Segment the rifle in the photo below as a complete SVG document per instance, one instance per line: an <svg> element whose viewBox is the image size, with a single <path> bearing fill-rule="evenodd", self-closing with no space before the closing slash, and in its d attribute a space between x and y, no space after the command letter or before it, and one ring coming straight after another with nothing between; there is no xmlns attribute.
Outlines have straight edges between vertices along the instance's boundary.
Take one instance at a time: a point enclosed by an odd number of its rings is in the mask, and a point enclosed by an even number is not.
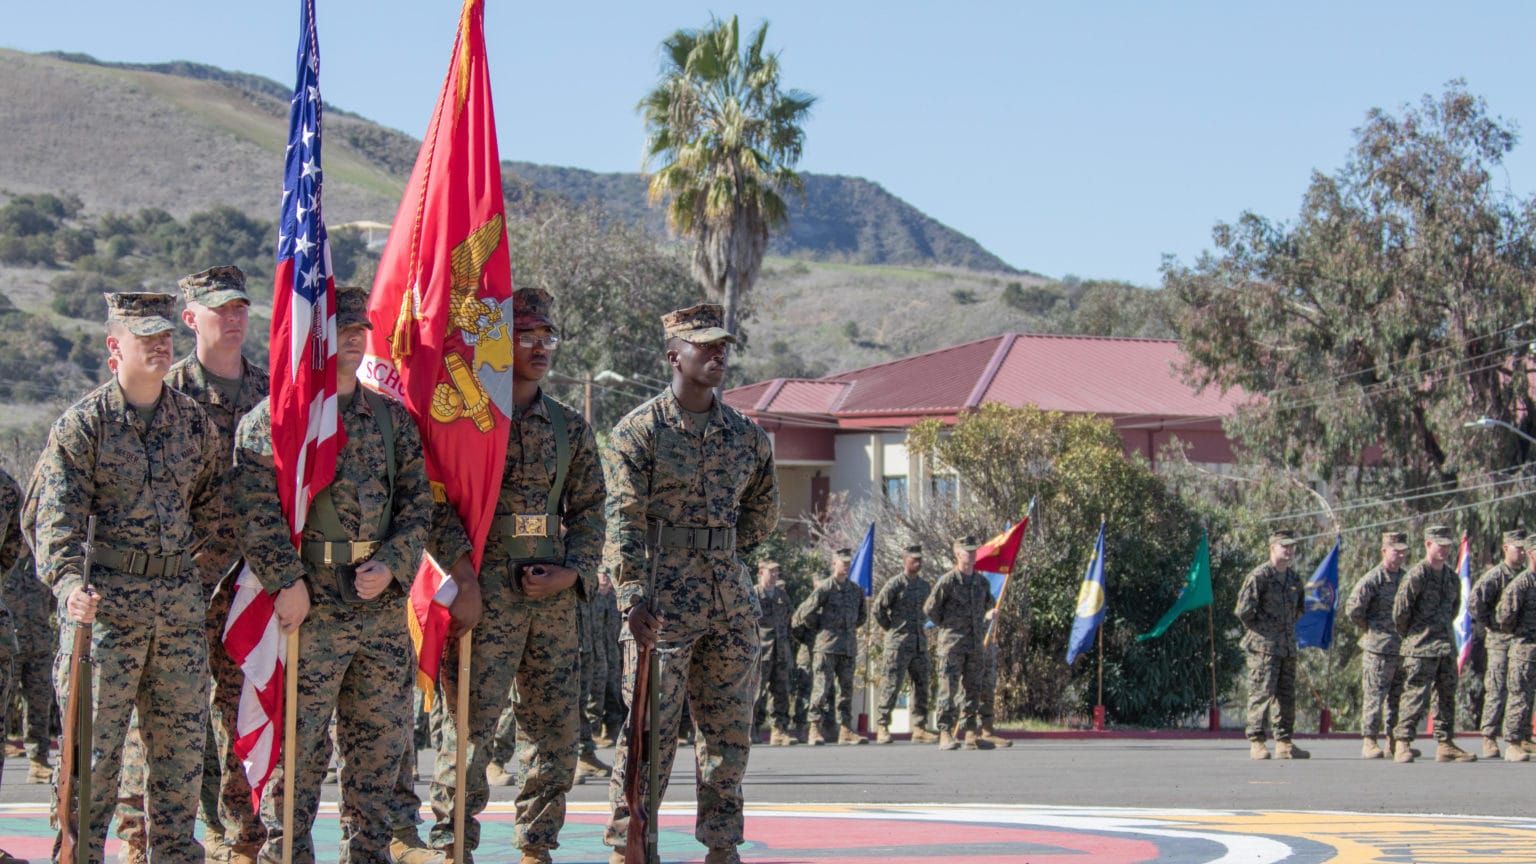
<svg viewBox="0 0 1536 864"><path fill-rule="evenodd" d="M637 644L637 662L635 686L631 697L624 795L629 814L624 853L624 864L659 864L658 828L660 789L659 766L660 739L656 721L660 711L659 696L659 656L653 647ZM661 545L657 541L650 549L651 557L647 596L647 609L654 615L656 610L655 595ZM646 767L646 789L642 800L639 766L643 760Z"/></svg>
<svg viewBox="0 0 1536 864"><path fill-rule="evenodd" d="M69 692L65 707L59 776L57 821L60 832L60 863L89 864L93 720L91 643L93 627L90 623L75 623L74 643L68 673ZM84 555L82 585L87 594L93 591L90 581L96 516L88 516L86 539L83 546ZM74 819L68 810L72 805Z"/></svg>

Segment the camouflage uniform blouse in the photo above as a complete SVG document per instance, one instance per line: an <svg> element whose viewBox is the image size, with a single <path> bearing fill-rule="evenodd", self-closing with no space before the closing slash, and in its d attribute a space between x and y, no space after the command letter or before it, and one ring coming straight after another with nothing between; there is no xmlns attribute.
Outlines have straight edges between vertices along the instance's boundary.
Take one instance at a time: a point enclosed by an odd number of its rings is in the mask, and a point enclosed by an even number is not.
<svg viewBox="0 0 1536 864"><path fill-rule="evenodd" d="M81 582L87 515L97 516L95 541L99 547L170 557L190 551L198 541L213 539L225 514L223 479L229 453L221 451L216 427L192 398L166 386L148 429L115 380L102 385L65 411L52 427L29 488L23 519L23 533L32 539L39 578L50 586L61 604ZM96 567L92 579L110 588L117 579L141 579Z"/></svg>
<svg viewBox="0 0 1536 864"><path fill-rule="evenodd" d="M1493 618L1501 630L1509 634L1512 641L1511 647L1527 652L1536 648L1536 572L1525 570L1507 586L1497 604Z"/></svg>
<svg viewBox="0 0 1536 864"><path fill-rule="evenodd" d="M239 392L234 402L230 403L221 389L209 379L207 372L194 353L184 358L171 367L165 383L189 396L201 406L216 428L225 458L224 466L226 471L232 467L236 427L240 419L268 395L269 379L268 373L243 358ZM237 522L233 519L224 521L218 545L198 554L196 561L206 589L211 592L238 555Z"/></svg>
<svg viewBox="0 0 1536 864"><path fill-rule="evenodd" d="M1270 563L1265 563L1249 573L1240 587L1235 613L1247 630L1241 642L1243 650L1283 657L1297 654L1295 625L1303 610L1304 598L1301 579L1293 568L1281 573Z"/></svg>
<svg viewBox="0 0 1536 864"><path fill-rule="evenodd" d="M339 523L350 539L357 541L384 540L371 559L387 566L395 580L407 593L416 573L433 514L432 493L426 476L418 428L403 405L386 397L382 400L392 414L396 473L390 520L381 539L378 522L389 496L388 471L382 434L359 384L350 406L338 410L347 441L338 456L336 475L329 487ZM313 602L343 603L333 578L316 578L323 566L303 561L292 543L280 502L273 458L270 403L264 399L239 424L236 437L236 461L233 476L235 506L243 521L243 549L247 563L268 593L274 593L295 576L308 574ZM304 541L328 540L312 519L307 519L303 534ZM453 545L463 552L469 547L462 537Z"/></svg>
<svg viewBox="0 0 1536 864"><path fill-rule="evenodd" d="M985 615L994 605L989 583L979 572L973 571L968 575L952 569L941 576L925 603L924 612L938 629L935 639L937 651L944 653L954 650L980 650L986 631Z"/></svg>
<svg viewBox="0 0 1536 864"><path fill-rule="evenodd" d="M1454 656L1456 652L1452 624L1460 603L1460 580L1450 567L1431 568L1421 560L1406 573L1395 598L1393 616L1397 630L1403 638L1400 653L1406 657Z"/></svg>
<svg viewBox="0 0 1536 864"><path fill-rule="evenodd" d="M1367 573L1353 589L1346 605L1346 616L1362 631L1357 643L1363 650L1380 654L1398 654L1401 640L1392 618L1393 604L1402 575L1402 571L1390 571L1378 565Z"/></svg>
<svg viewBox="0 0 1536 864"><path fill-rule="evenodd" d="M819 625L813 649L820 654L844 655L852 656L857 654L855 630L867 620L867 606L862 589L850 579L839 580L835 577L829 577L818 585L815 591L815 607Z"/></svg>
<svg viewBox="0 0 1536 864"><path fill-rule="evenodd" d="M1507 647L1512 641L1512 636L1496 625L1495 610L1506 587L1517 578L1520 571L1502 562L1488 569L1476 582L1469 597L1469 612L1474 622L1486 629L1485 644L1488 648Z"/></svg>
<svg viewBox="0 0 1536 864"><path fill-rule="evenodd" d="M648 600L646 583L649 575L645 538L647 522L655 519L668 526L735 528L735 548L716 551L667 547L660 549L655 602L663 619L661 639L677 639L699 634L711 627L711 609L722 610L728 617L745 619L740 626L755 626L761 613L743 560L775 529L780 510L770 442L762 429L735 410L714 400L705 429L689 431L682 407L670 388L638 407L614 427L605 463L608 471L607 528L615 558L614 577L621 611Z"/></svg>
<svg viewBox="0 0 1536 864"><path fill-rule="evenodd" d="M886 582L876 599L873 613L876 621L886 632L885 641L887 646L911 644L919 651L926 650L924 605L931 591L930 583L919 574L909 577L904 572Z"/></svg>

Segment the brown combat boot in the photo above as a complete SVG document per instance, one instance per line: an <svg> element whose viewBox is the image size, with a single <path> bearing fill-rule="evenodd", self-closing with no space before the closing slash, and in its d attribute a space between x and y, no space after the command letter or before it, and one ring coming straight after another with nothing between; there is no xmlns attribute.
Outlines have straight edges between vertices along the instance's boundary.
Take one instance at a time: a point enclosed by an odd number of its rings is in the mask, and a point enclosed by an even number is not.
<svg viewBox="0 0 1536 864"><path fill-rule="evenodd" d="M1267 760L1271 758L1271 754L1263 739L1250 739L1250 759L1259 761L1263 760Z"/></svg>
<svg viewBox="0 0 1536 864"><path fill-rule="evenodd" d="M883 724L877 727L876 743L884 745L892 743L892 738L887 725Z"/></svg>
<svg viewBox="0 0 1536 864"><path fill-rule="evenodd" d="M979 739L989 742L995 746L1007 748L1013 746L1013 742L1005 737L998 735L992 727L983 725L979 733Z"/></svg>
<svg viewBox="0 0 1536 864"><path fill-rule="evenodd" d="M609 864L626 864L625 855L623 851L617 849L610 853Z"/></svg>
<svg viewBox="0 0 1536 864"><path fill-rule="evenodd" d="M1368 736L1363 738L1361 754L1361 759L1385 759L1385 754L1380 746L1379 746L1375 737Z"/></svg>
<svg viewBox="0 0 1536 864"><path fill-rule="evenodd" d="M1288 739L1277 740L1273 758L1285 760L1295 759L1302 760L1310 758L1310 752L1296 746Z"/></svg>
<svg viewBox="0 0 1536 864"><path fill-rule="evenodd" d="M845 744L860 745L869 743L869 739L855 732L848 726L845 725L840 727L838 737L838 744Z"/></svg>
<svg viewBox="0 0 1536 864"><path fill-rule="evenodd" d="M246 844L233 844L228 847L229 852L228 859L229 864L257 864L261 843L248 843Z"/></svg>
<svg viewBox="0 0 1536 864"><path fill-rule="evenodd" d="M221 830L209 825L202 841L204 849L204 864L229 864L232 852L230 845Z"/></svg>
<svg viewBox="0 0 1536 864"><path fill-rule="evenodd" d="M812 746L821 746L826 743L820 723L814 723L809 726L808 737L808 743Z"/></svg>
<svg viewBox="0 0 1536 864"><path fill-rule="evenodd" d="M959 749L960 745L948 729L942 729L938 735L938 749L945 751L951 751Z"/></svg>
<svg viewBox="0 0 1536 864"><path fill-rule="evenodd" d="M1452 741L1448 740L1438 743L1436 753L1436 762L1477 762L1477 756L1462 749Z"/></svg>
<svg viewBox="0 0 1536 864"><path fill-rule="evenodd" d="M487 783L490 786L508 786L513 784L515 778L511 773L506 770L504 766L493 761L488 763L486 771Z"/></svg>
<svg viewBox="0 0 1536 864"><path fill-rule="evenodd" d="M1403 764L1412 763L1416 757L1408 740L1399 739L1394 741L1393 748L1393 756L1394 762Z"/></svg>
<svg viewBox="0 0 1536 864"><path fill-rule="evenodd" d="M1519 744L1520 749L1529 755L1536 755L1536 743L1534 743L1529 739L1523 739Z"/></svg>
<svg viewBox="0 0 1536 864"><path fill-rule="evenodd" d="M468 850L464 851L462 859L458 856L455 844L450 843L447 847L441 850L436 850L445 857L442 860L444 864L473 864L474 860L472 852Z"/></svg>
<svg viewBox="0 0 1536 864"><path fill-rule="evenodd" d="M611 767L597 758L594 752L585 752L579 755L575 772L575 778L578 783L585 783L587 779L607 778L611 776Z"/></svg>
<svg viewBox="0 0 1536 864"><path fill-rule="evenodd" d="M1485 759L1490 758L1497 758L1500 754L1500 748L1496 736L1483 736L1482 743L1482 755Z"/></svg>
<svg viewBox="0 0 1536 864"><path fill-rule="evenodd" d="M911 742L915 744L929 744L938 742L940 737L923 726L919 725L912 728L911 735Z"/></svg>
<svg viewBox="0 0 1536 864"><path fill-rule="evenodd" d="M119 864L148 864L148 858L146 848L126 841L121 844L117 860Z"/></svg>
<svg viewBox="0 0 1536 864"><path fill-rule="evenodd" d="M51 766L46 760L42 761L35 761L30 761L27 778L29 783L34 784L46 784L52 782L53 770Z"/></svg>
<svg viewBox="0 0 1536 864"><path fill-rule="evenodd" d="M414 826L397 828L388 847L388 859L395 864L443 864L447 859L447 853L430 847L420 838Z"/></svg>
<svg viewBox="0 0 1536 864"><path fill-rule="evenodd" d="M553 864L551 856L547 849L522 849L520 857L519 864Z"/></svg>
<svg viewBox="0 0 1536 864"><path fill-rule="evenodd" d="M703 864L741 864L741 859L736 846L709 849Z"/></svg>
<svg viewBox="0 0 1536 864"><path fill-rule="evenodd" d="M1511 742L1507 744L1503 757L1504 761L1513 762L1525 762L1530 760L1530 755L1523 750L1517 742Z"/></svg>

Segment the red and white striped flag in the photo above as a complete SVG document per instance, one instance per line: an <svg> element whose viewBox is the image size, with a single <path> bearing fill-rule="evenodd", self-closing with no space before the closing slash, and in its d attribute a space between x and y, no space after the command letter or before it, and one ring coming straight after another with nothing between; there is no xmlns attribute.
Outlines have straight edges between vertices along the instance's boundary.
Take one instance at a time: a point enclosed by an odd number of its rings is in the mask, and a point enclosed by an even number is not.
<svg viewBox="0 0 1536 864"><path fill-rule="evenodd" d="M297 80L291 107L280 218L270 346L270 409L277 486L293 543L298 544L312 497L334 479L337 456L346 438L337 418L335 292L328 241L322 217L321 102L318 86L319 59L313 0L301 0L301 32L297 57ZM233 747L244 763L256 803L280 755L284 664L281 657L282 638L275 620L272 600L246 568L243 572L224 634L225 649L245 673L237 722L239 736Z"/></svg>

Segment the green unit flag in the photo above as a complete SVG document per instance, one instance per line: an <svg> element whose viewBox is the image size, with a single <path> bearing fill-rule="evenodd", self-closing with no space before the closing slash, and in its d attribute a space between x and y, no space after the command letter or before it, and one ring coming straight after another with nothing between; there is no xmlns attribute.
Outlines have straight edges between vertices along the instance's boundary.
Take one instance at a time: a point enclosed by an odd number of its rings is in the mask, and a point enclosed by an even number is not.
<svg viewBox="0 0 1536 864"><path fill-rule="evenodd" d="M1184 586L1174 604L1155 625L1150 632L1136 636L1138 641L1155 638L1163 635L1180 614L1209 605L1213 602L1212 583L1209 548L1207 535L1202 530L1202 537L1194 559L1189 568Z"/></svg>

